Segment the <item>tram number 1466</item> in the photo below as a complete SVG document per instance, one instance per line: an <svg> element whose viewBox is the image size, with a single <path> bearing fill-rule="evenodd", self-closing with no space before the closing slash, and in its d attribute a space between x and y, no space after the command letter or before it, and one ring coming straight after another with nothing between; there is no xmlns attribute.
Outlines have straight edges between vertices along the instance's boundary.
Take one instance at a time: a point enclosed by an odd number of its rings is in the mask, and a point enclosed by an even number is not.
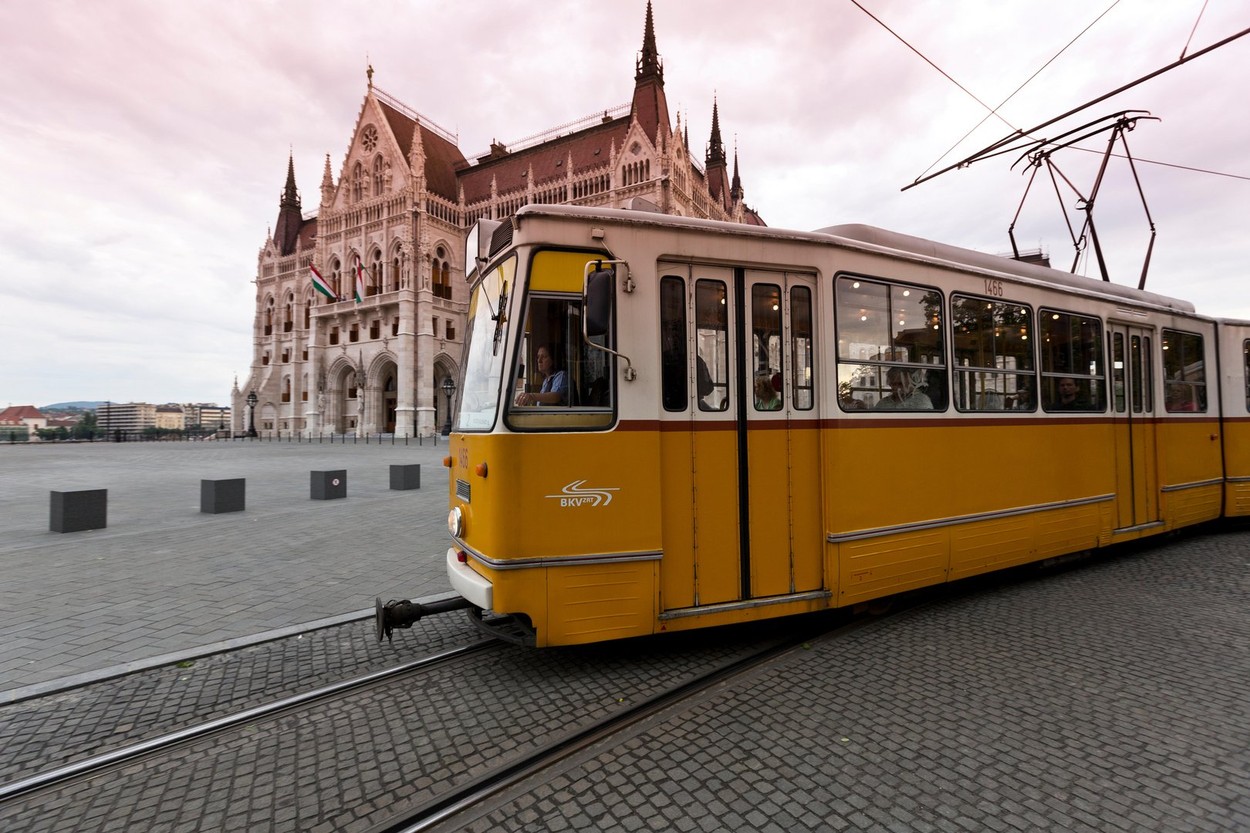
<svg viewBox="0 0 1250 833"><path fill-rule="evenodd" d="M984 279L985 292L987 295L1001 297L1004 293L1003 285L1001 281L988 279Z"/></svg>

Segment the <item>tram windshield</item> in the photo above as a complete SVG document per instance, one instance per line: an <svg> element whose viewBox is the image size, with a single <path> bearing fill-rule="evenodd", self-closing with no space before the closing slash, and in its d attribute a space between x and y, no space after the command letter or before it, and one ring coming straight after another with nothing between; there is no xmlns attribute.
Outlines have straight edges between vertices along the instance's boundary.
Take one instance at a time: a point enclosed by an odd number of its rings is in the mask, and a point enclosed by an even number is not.
<svg viewBox="0 0 1250 833"><path fill-rule="evenodd" d="M467 339L464 377L456 430L463 431L488 431L494 426L502 387L505 350L508 340L508 295L515 283L517 263L515 254L501 262L484 275L472 293L469 312L470 322Z"/></svg>

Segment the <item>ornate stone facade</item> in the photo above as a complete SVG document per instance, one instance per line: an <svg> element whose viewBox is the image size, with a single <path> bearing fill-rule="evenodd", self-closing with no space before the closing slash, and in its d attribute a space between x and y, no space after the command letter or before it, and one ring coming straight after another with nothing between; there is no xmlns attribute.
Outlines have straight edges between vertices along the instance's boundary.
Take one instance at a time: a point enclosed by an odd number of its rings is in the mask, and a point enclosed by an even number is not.
<svg viewBox="0 0 1250 833"><path fill-rule="evenodd" d="M487 154L466 160L453 135L373 85L370 67L367 90L336 180L327 154L316 217L304 218L291 160L275 228L258 255L253 367L246 382L232 391L233 431L248 430L247 393L257 393L255 422L258 433L430 435L448 429L455 397L444 394L446 380L458 381L468 302L463 260L465 234L478 218L504 219L528 203L557 203L620 208L646 206L666 213L763 225L761 218L745 204L735 156L732 180L720 132L718 105L713 101L712 128L703 166L692 158L679 116L675 129L670 122L649 2L631 105L562 126L511 148L495 143Z"/></svg>

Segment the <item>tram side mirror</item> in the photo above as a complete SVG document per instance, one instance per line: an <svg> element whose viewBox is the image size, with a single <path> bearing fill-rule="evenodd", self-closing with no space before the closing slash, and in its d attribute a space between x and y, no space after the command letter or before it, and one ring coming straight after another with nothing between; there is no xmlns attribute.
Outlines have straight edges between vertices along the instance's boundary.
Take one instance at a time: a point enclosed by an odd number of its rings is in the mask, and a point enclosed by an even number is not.
<svg viewBox="0 0 1250 833"><path fill-rule="evenodd" d="M467 236L465 246L465 277L467 282L472 283L480 268L489 257L489 248L494 231L498 228L501 222L488 220L478 220L470 230Z"/></svg>
<svg viewBox="0 0 1250 833"><path fill-rule="evenodd" d="M609 267L591 272L586 275L583 297L586 318L585 323L585 333L588 338L602 336L608 333L612 317L615 270Z"/></svg>

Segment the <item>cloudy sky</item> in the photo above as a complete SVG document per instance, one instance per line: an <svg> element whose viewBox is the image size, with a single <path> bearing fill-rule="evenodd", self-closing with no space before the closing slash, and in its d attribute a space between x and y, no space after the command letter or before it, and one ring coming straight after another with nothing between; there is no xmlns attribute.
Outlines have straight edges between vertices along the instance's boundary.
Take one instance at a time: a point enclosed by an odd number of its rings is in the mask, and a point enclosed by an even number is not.
<svg viewBox="0 0 1250 833"><path fill-rule="evenodd" d="M290 152L306 211L314 210L326 154L337 178L373 64L374 84L457 136L467 157L497 141L512 142L630 101L646 1L384 0L57 0L41 3L0 0L0 162L5 198L0 201L0 320L4 338L0 406L77 400L226 402L233 380L249 372L256 256L275 220ZM838 223L863 222L990 252L1009 252L1008 230L1028 182L1013 154L984 161L902 191L918 178L959 161L1015 130L1026 130L1250 27L1245 0L774 0L767 4L717 0L654 0L654 15L668 98L700 150L708 137L714 95L726 144L737 149L747 200L773 226L813 229ZM1158 234L1147 286L1217 316L1249 318L1250 110L1244 104L1250 37L1244 37L1040 132L1041 138L1124 109L1151 112L1127 137ZM1112 159L1094 211L1114 281L1137 284L1150 228L1124 159ZM1015 228L1021 248L1043 248L1065 269L1075 256L1050 180L1034 185ZM1106 142L1104 134L1054 158L1060 170L1087 195Z"/></svg>

